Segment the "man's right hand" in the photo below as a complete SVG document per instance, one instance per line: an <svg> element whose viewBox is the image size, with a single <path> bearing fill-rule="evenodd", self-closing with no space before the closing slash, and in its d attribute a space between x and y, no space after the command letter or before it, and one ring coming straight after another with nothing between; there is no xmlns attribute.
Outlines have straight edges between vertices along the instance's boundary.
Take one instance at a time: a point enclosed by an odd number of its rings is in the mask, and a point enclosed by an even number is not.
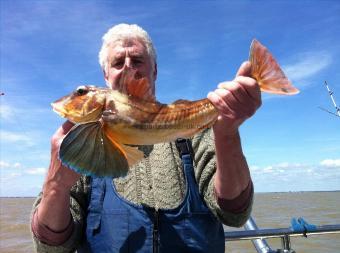
<svg viewBox="0 0 340 253"><path fill-rule="evenodd" d="M62 188L58 190L64 190L69 191L76 182L80 177L80 174L77 173L62 165L61 161L59 159L58 155L60 146L62 141L65 136L70 130L74 125L74 124L67 120L53 135L51 141L51 159L49 169L47 174L45 183L51 183L50 187L51 186L60 188Z"/></svg>
<svg viewBox="0 0 340 253"><path fill-rule="evenodd" d="M71 122L67 121L53 134L51 141L51 159L48 171L44 182L42 199L38 207L38 221L54 231L61 231L69 225L71 217L69 208L70 206L70 190L80 177L80 174L77 173L62 165L62 164L58 157L59 148L64 137L74 125Z"/></svg>

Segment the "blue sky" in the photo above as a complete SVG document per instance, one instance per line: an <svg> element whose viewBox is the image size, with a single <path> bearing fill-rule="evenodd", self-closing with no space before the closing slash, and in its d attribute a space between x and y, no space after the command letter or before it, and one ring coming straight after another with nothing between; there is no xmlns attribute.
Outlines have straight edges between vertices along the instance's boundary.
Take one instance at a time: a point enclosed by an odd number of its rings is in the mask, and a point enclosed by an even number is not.
<svg viewBox="0 0 340 253"><path fill-rule="evenodd" d="M249 164L257 192L316 190L340 190L340 119L319 109L318 106L335 111L323 83L326 79L333 91L339 105L340 98L340 1L145 1L142 6L139 1L69 1L30 1L2 0L0 8L0 61L0 91L6 94L0 97L0 196L34 196L40 191L49 161L50 137L64 120L51 111L50 103L68 93L80 84L105 85L97 58L102 36L112 25L120 23L137 23L148 31L154 42L158 56L157 99L167 103L180 99L197 99L205 97L219 82L233 78L239 65L247 59L251 39L256 38L269 48L293 82L302 91L298 96L288 97L263 94L263 104L258 113L241 127L243 148Z"/></svg>

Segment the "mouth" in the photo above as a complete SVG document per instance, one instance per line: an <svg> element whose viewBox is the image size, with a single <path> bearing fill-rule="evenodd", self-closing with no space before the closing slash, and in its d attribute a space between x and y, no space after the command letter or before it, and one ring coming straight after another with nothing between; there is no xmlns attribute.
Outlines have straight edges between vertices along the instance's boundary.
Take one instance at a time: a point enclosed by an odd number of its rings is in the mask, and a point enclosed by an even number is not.
<svg viewBox="0 0 340 253"><path fill-rule="evenodd" d="M53 111L54 111L58 114L63 117L65 117L67 113L66 111L61 104L57 102L55 102L51 103L51 104Z"/></svg>

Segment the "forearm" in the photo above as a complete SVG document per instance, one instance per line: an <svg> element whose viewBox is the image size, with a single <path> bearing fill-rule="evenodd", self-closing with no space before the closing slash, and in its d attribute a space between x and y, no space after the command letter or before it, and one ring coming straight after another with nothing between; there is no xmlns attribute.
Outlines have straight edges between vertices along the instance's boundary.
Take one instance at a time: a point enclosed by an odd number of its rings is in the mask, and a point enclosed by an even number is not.
<svg viewBox="0 0 340 253"><path fill-rule="evenodd" d="M39 223L43 224L49 228L54 231L61 231L65 229L69 224L71 219L70 206L70 194L69 190L62 189L61 190L59 186L52 182L46 182L44 186L42 199L40 204L38 207L38 219Z"/></svg>
<svg viewBox="0 0 340 253"><path fill-rule="evenodd" d="M38 217L39 223L43 224L49 228L54 231L61 231L65 229L69 224L71 219L70 208L70 192L71 188L76 182L80 176L67 168L63 166L57 157L57 151L53 150L52 149L51 162L45 181L43 188L43 193L42 197L41 202L38 208L39 210L39 215Z"/></svg>
<svg viewBox="0 0 340 253"><path fill-rule="evenodd" d="M31 225L31 229L34 235L39 241L48 245L54 246L58 246L61 245L67 241L71 236L75 227L73 219L71 219L69 223L65 229L60 231L54 231L45 225L39 222L39 209L37 208L34 212L32 218Z"/></svg>
<svg viewBox="0 0 340 253"><path fill-rule="evenodd" d="M223 136L224 135L218 135L216 138L216 132L215 135L216 167L216 172L214 184L215 184L215 192L218 198L222 199L231 200L237 198L249 185L251 181L249 169L245 158L243 154L241 144L240 137L238 132L234 133L236 134Z"/></svg>
<svg viewBox="0 0 340 253"><path fill-rule="evenodd" d="M69 169L63 166L61 162L58 158L58 152L61 141L65 135L73 125L71 122L66 122L56 131L51 140L51 158L49 168L45 180L41 197L37 206L33 214L31 226L33 234L35 235L38 240L50 245L59 245L66 241L71 236L74 226L71 212L70 203L71 189L76 183L80 177L80 175Z"/></svg>
<svg viewBox="0 0 340 253"><path fill-rule="evenodd" d="M212 131L210 129L194 137L192 141L195 157L195 173L200 192L205 200L207 205L214 215L224 224L229 226L238 227L242 226L248 219L252 206L253 191L251 184L248 192L247 189L236 198L231 200L218 198L215 189L216 165L216 156L214 138Z"/></svg>
<svg viewBox="0 0 340 253"><path fill-rule="evenodd" d="M33 206L32 214L31 219L31 229L33 241L35 252L44 253L67 253L74 252L75 248L81 243L82 234L83 232L84 218L83 214L87 207L86 201L87 197L83 194L82 189L84 188L82 184L83 180L82 181L78 181L76 187L72 188L70 202L70 209L72 220L70 220L70 225L65 230L57 231L53 231L42 224L36 219L35 215L39 214L39 208L42 198L42 192L40 193Z"/></svg>
<svg viewBox="0 0 340 253"><path fill-rule="evenodd" d="M58 181L62 178L61 175L62 171L60 171L53 173L54 169L50 169L45 181L41 198L41 200L33 215L31 225L33 234L40 241L48 245L57 246L62 244L69 239L72 233L74 226L70 208L70 190Z"/></svg>
<svg viewBox="0 0 340 253"><path fill-rule="evenodd" d="M37 213L40 217L39 209L43 196L42 192L40 193L33 206L31 221L33 237L33 242L37 252L60 253L65 253L74 252L74 249L82 242L84 222L85 222L85 212L88 206L88 196L90 188L90 178L82 176L71 189L69 201L69 211L71 214L71 219L65 230L53 231L44 224L40 223L41 222L34 218Z"/></svg>

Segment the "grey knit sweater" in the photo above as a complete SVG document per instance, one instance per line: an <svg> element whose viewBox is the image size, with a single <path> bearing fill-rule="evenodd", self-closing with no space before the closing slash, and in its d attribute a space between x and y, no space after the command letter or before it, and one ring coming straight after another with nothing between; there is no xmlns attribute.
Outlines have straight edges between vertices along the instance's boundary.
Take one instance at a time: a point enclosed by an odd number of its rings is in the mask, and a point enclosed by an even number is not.
<svg viewBox="0 0 340 253"><path fill-rule="evenodd" d="M185 197L186 187L181 161L175 143L164 143L151 146L144 146L138 147L145 153L145 158L140 162L131 168L127 176L123 178L114 179L114 183L118 192L121 196L134 203L146 205L154 207L170 209L178 206ZM238 227L244 224L250 214L252 202L245 212L236 214L224 211L219 208L214 195L214 176L216 168L214 145L213 136L211 129L209 129L193 137L192 142L194 153L194 161L195 175L199 190L205 200L207 205L218 219L226 225ZM38 240L33 236L34 245L37 252L61 253L74 252L76 247L84 237L84 221L86 218L86 212L88 204L88 194L90 190L89 179L90 178L83 176L71 190L71 211L75 225L72 236L65 243L59 246L49 246ZM33 206L33 210L39 205L41 198L41 193Z"/></svg>

